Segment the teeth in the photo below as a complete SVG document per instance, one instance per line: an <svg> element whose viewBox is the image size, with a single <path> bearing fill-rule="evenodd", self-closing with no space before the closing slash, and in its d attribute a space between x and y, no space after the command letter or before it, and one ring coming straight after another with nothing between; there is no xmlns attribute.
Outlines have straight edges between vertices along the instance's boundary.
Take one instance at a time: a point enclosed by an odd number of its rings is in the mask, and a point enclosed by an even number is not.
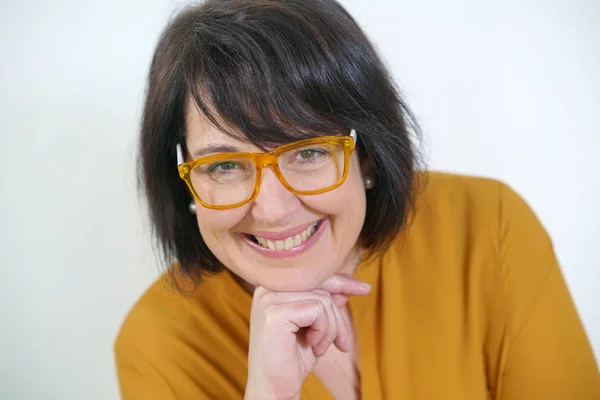
<svg viewBox="0 0 600 400"><path fill-rule="evenodd" d="M294 247L294 239L292 238L287 238L285 241L285 250L288 250Z"/></svg>
<svg viewBox="0 0 600 400"><path fill-rule="evenodd" d="M255 240L262 246L274 250L288 250L294 247L298 246L308 239L316 230L318 222L313 224L301 233L283 240L278 240L272 241L258 236L254 236Z"/></svg>
<svg viewBox="0 0 600 400"><path fill-rule="evenodd" d="M294 238L294 242L293 245L296 246L300 245L302 242L301 236L300 235L296 235Z"/></svg>

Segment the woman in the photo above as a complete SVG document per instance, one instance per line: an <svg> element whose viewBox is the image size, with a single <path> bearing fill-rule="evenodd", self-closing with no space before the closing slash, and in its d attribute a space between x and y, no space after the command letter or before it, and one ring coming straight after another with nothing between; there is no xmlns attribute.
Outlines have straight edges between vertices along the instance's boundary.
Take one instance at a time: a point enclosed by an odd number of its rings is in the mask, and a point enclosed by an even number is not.
<svg viewBox="0 0 600 400"><path fill-rule="evenodd" d="M600 379L591 349L560 272L548 235L524 201L507 186L491 180L417 171L419 164L414 139L419 129L367 38L349 15L334 0L210 0L179 14L167 27L158 44L151 68L141 136L142 174L156 236L167 261L178 261L132 308L116 342L116 356L122 395L124 399L359 399L600 399Z"/></svg>

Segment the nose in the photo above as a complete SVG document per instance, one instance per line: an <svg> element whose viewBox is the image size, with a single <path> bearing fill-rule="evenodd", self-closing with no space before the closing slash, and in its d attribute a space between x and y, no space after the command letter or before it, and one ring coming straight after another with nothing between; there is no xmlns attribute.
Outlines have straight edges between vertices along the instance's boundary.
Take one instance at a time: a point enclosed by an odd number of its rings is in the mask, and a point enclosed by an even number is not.
<svg viewBox="0 0 600 400"><path fill-rule="evenodd" d="M270 226L284 226L301 206L300 200L292 193L285 188L270 167L262 169L262 181L256 198L254 199L251 213L253 218L265 225Z"/></svg>

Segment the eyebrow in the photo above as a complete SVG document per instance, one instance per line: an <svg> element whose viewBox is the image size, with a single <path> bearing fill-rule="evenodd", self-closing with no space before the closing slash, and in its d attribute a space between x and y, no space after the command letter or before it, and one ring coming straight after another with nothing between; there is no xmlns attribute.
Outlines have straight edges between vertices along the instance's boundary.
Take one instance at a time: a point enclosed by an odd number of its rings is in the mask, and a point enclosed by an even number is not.
<svg viewBox="0 0 600 400"><path fill-rule="evenodd" d="M195 159L210 154L229 152L239 152L240 150L234 146L222 145L208 145L210 146L203 147L197 150L192 154L192 158Z"/></svg>

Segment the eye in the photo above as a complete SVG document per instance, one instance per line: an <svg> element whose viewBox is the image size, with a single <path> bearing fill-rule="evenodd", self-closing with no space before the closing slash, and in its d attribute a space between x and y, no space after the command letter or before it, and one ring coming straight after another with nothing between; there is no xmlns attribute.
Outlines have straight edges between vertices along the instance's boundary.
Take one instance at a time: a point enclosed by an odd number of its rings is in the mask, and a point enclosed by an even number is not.
<svg viewBox="0 0 600 400"><path fill-rule="evenodd" d="M236 162L232 161L226 161L212 165L209 169L209 172L228 171L234 170L235 169L239 167L239 166Z"/></svg>
<svg viewBox="0 0 600 400"><path fill-rule="evenodd" d="M323 155L323 151L316 149L311 149L313 148L309 149L305 149L298 152L297 157L298 157L303 160L309 160L314 158L319 155Z"/></svg>

